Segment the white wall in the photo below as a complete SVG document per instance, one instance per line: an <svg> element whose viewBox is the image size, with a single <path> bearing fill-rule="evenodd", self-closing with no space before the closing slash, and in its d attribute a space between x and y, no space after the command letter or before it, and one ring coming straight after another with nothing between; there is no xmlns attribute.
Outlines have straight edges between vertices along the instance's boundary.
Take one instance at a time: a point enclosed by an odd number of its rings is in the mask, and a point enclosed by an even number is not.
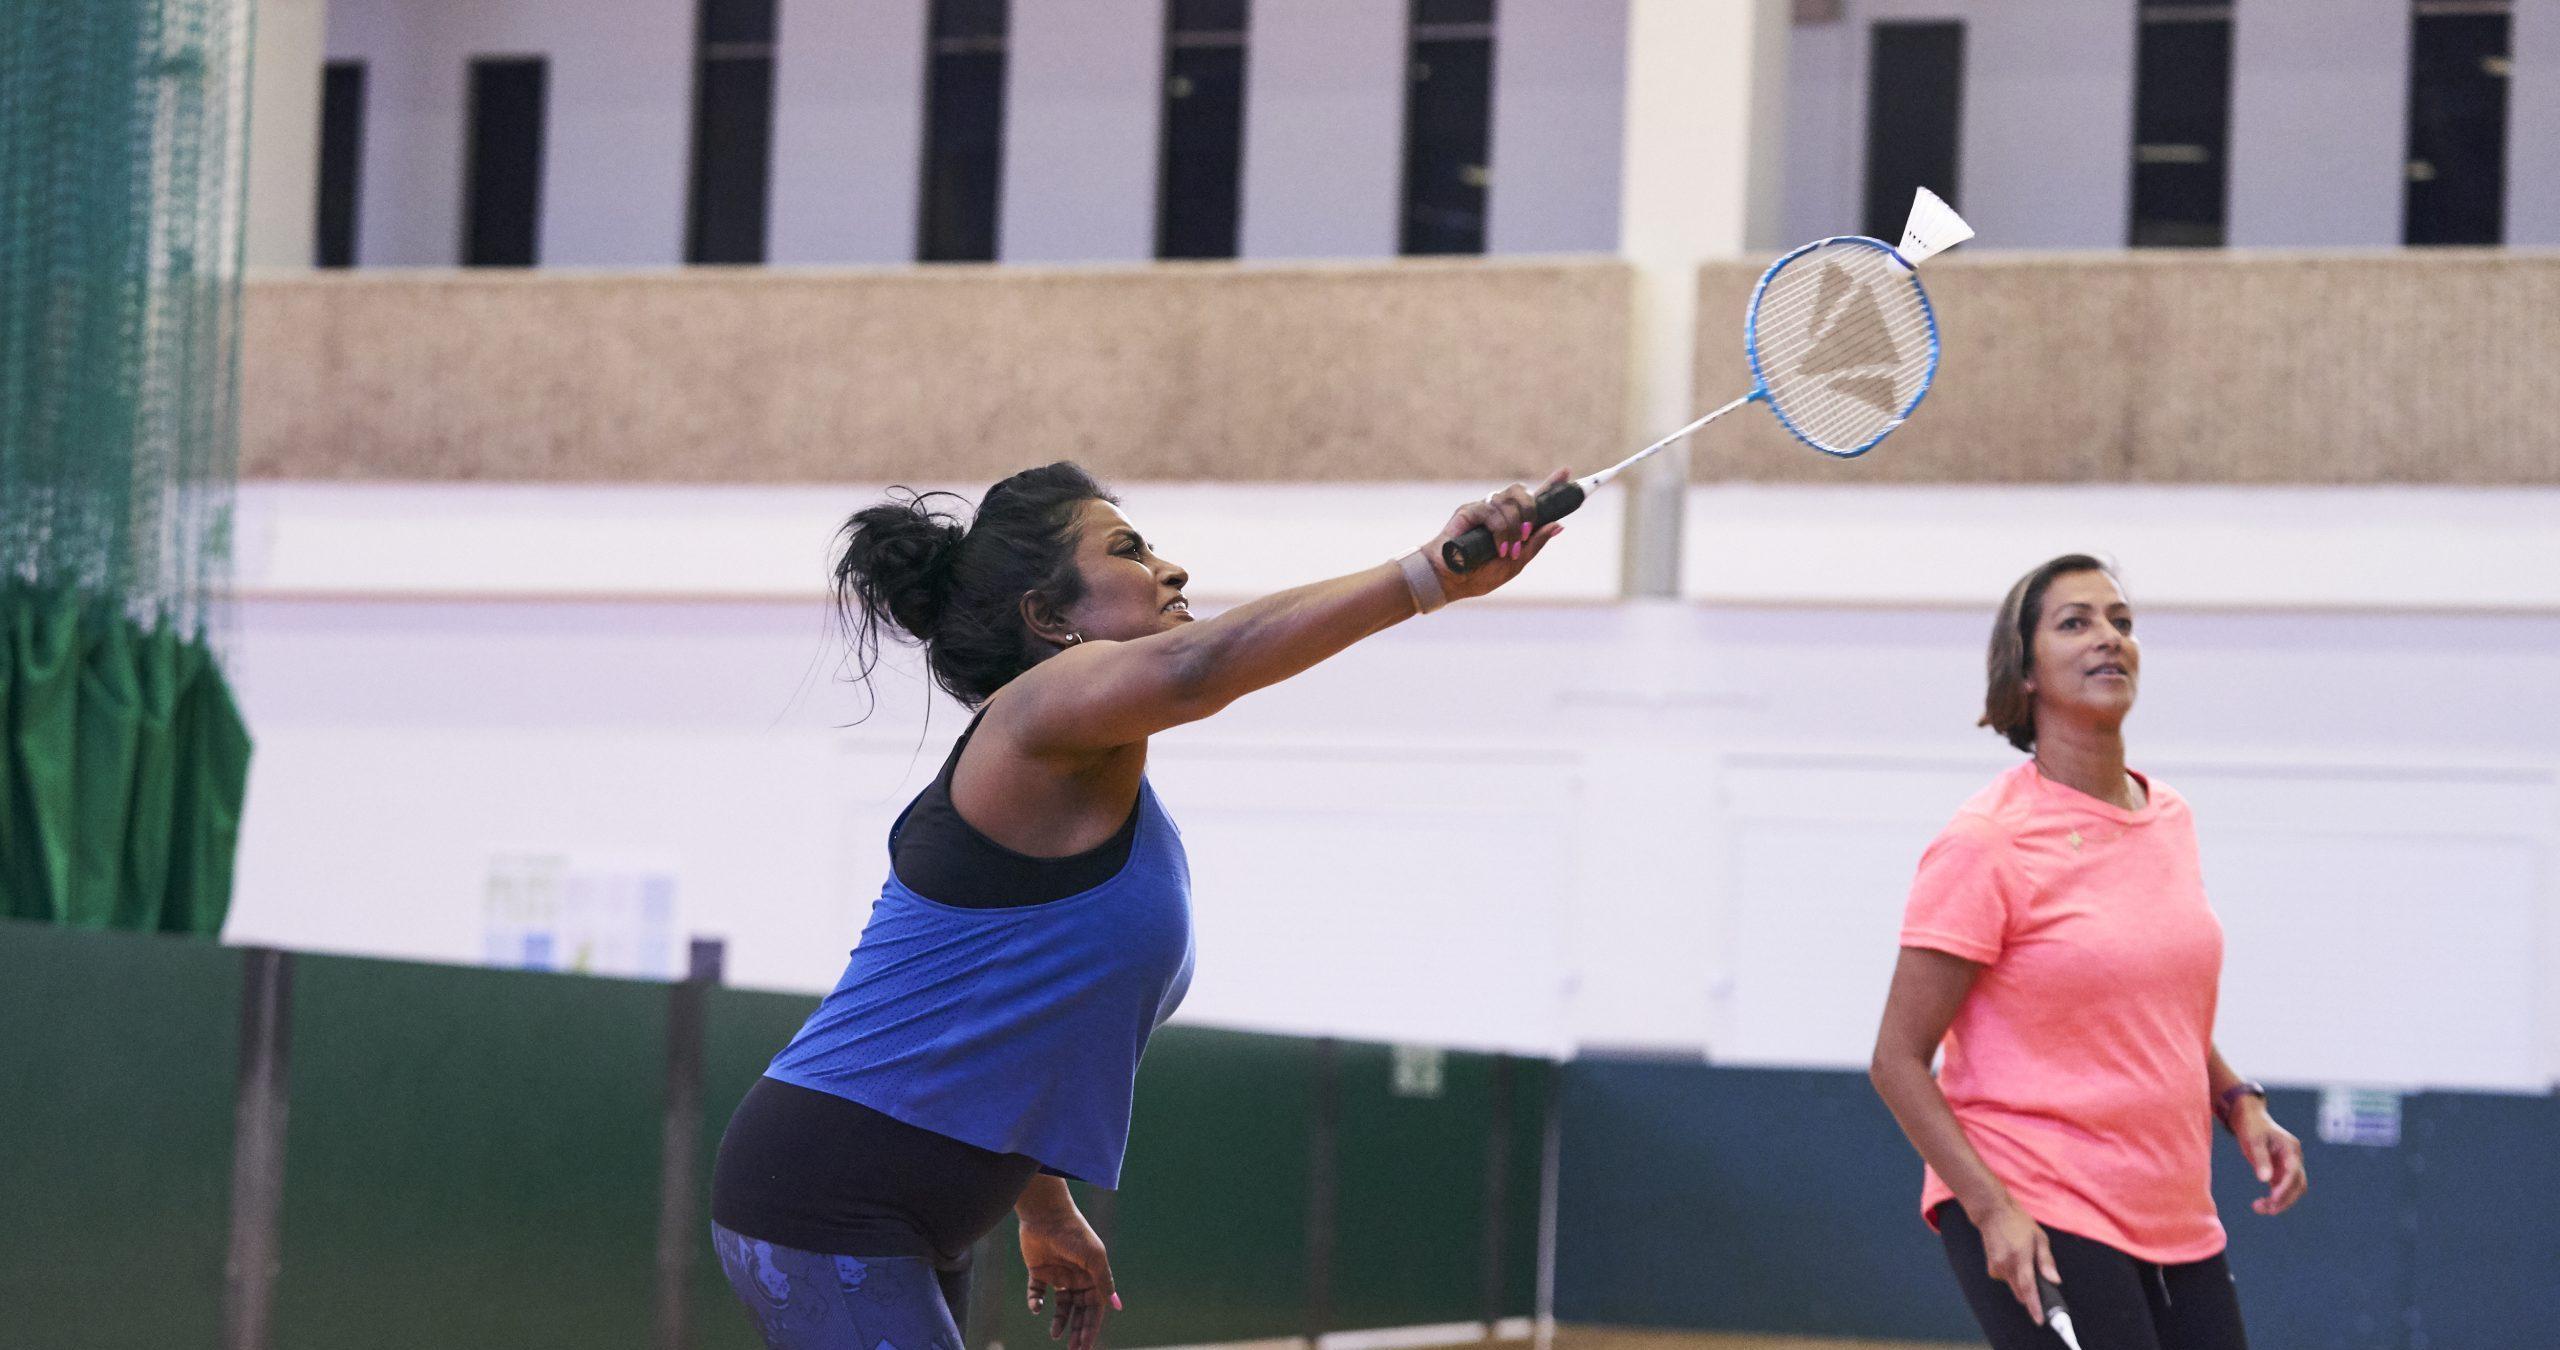
<svg viewBox="0 0 2560 1350"><path fill-rule="evenodd" d="M1784 165L1784 230L1787 237L1798 241L1861 230L1863 217L1863 171L1866 121L1866 70L1869 48L1867 26L1845 18L1838 22L1796 25L1790 35L1787 86L1787 152Z"/></svg>
<svg viewBox="0 0 2560 1350"><path fill-rule="evenodd" d="M552 61L541 261L567 266L664 265L681 257L693 61L690 0L634 0L602 12L588 0L503 4L487 0L333 0L328 54L370 62L358 257L367 265L447 265L457 260L467 61L474 55L542 53ZM1841 22L1794 26L1789 35L1782 236L1797 241L1860 225L1869 29L1877 19L1964 19L1968 35L1957 198L1988 247L2117 247L2129 205L2135 30L2131 0L1847 0ZM2251 0L2236 7L2230 239L2237 246L2393 245L2400 237L2409 21L2406 0ZM1405 7L1369 0L1257 0L1248 50L1240 251L1247 258L1384 257L1396 252L1405 89ZM1127 260L1152 252L1163 18L1156 0L1018 5L1010 67L1001 256L1024 261ZM835 0L781 6L770 257L787 263L892 263L912 258L921 159L925 0ZM1488 248L1497 253L1605 251L1617 246L1624 135L1625 3L1520 0L1504 5L1496 43ZM2560 0L2520 0L2511 122L2509 238L2519 244L2560 244Z"/></svg>
<svg viewBox="0 0 2560 1350"><path fill-rule="evenodd" d="M2219 1038L2236 1063L2265 1078L2540 1090L2560 1071L2551 1019L2554 848L2560 845L2560 749L2538 693L2560 677L2560 624L2430 616L2146 613L2144 704L2131 728L2136 763L2187 795L2198 815L2208 885L2229 937ZM1968 722L1978 706L1983 615L1884 613L1731 615L1712 635L1733 664L1735 696L1752 704L1700 771L1699 793L1715 804L1694 861L1696 904L1710 915L1715 1053L1726 1062L1862 1064L1893 958L1890 936L1916 853L1963 797L2015 756ZM1843 664L1872 672L1865 683L1841 679Z"/></svg>
<svg viewBox="0 0 2560 1350"><path fill-rule="evenodd" d="M327 0L260 0L253 14L254 48L249 68L251 102L247 156L245 264L256 269L301 270L314 265L319 143Z"/></svg>
<svg viewBox="0 0 2560 1350"><path fill-rule="evenodd" d="M1486 246L1488 253L1610 253L1618 248L1628 35L1625 8L1580 0L1506 0L1498 6L1492 89L1491 157Z"/></svg>
<svg viewBox="0 0 2560 1350"><path fill-rule="evenodd" d="M1980 232L1981 247L2015 248L2121 246L2126 233L2131 161L2135 24L2130 0L2057 4L2044 0L1848 0L1839 22L1796 26L1791 44L1787 216L1790 239L1800 240L1862 229L1871 28L1878 21L1962 20L1965 43L1957 182L1945 191Z"/></svg>
<svg viewBox="0 0 2560 1350"><path fill-rule="evenodd" d="M2044 0L2011 0L1999 5L1977 4L1967 30L1963 143L1959 160L1961 207L1989 246L2007 248L2079 248L2122 245L2128 233L2137 32L2131 5L2118 0L2057 4Z"/></svg>
<svg viewBox="0 0 2560 1350"><path fill-rule="evenodd" d="M2534 1088L2560 1078L2560 714L2560 500L2549 494L1710 489L1692 494L1692 602L1593 604L1614 580L1618 521L1596 501L1541 566L1544 598L1466 605L1391 633L1158 744L1153 773L1195 852L1203 962L1190 1020L1255 1028L1522 1048L1639 1047L1740 1063L1863 1063L1911 865L1931 832L2012 754L1971 724L1991 597L2062 539L2121 553L2148 643L2136 760L2196 802L2214 897L2231 935L2223 1039L2238 1064L2268 1079ZM861 488L825 507L784 494L599 494L560 489L252 488L244 494L241 607L231 668L258 740L230 939L447 960L473 960L492 855L546 848L674 870L687 926L728 935L738 983L815 991L831 981L881 874L880 837L960 725L947 705L924 730L922 689L902 664L871 723L837 683L816 588L827 524ZM1448 488L1404 488L1312 537L1286 493L1342 502L1325 488L1125 487L1130 509L1218 600L1371 561L1427 531ZM734 542L798 516L808 537L724 572ZM623 529L657 540L655 572L605 569ZM2266 525L2262 556L2199 547L2238 518Z"/></svg>
<svg viewBox="0 0 2560 1350"><path fill-rule="evenodd" d="M1847 0L1842 21L1796 26L1790 39L1785 217L1791 239L1856 229L1861 219L1870 25L1879 20L1961 19L1968 35L1957 200L1986 247L2119 247L2126 240L2137 29L2131 0ZM2411 14L2407 0L2245 0L2235 8L2229 240L2241 247L2397 246L2401 239ZM2560 0L2520 0L2515 9L2514 78L2510 116L2508 242L2560 245Z"/></svg>
<svg viewBox="0 0 2560 1350"><path fill-rule="evenodd" d="M903 264L914 260L917 250L929 12L928 0L831 0L779 5L768 259L775 263Z"/></svg>
<svg viewBox="0 0 2560 1350"><path fill-rule="evenodd" d="M1011 7L998 257L1007 262L1137 261L1153 257L1166 9L1163 0L1077 0L1071 4L1018 3Z"/></svg>
<svg viewBox="0 0 2560 1350"><path fill-rule="evenodd" d="M2412 7L2404 0L2298 0L2288 4L2241 3L2235 7L2228 239L2235 246L2397 246L2402 239Z"/></svg>
<svg viewBox="0 0 2560 1350"><path fill-rule="evenodd" d="M1367 0L1261 0L1250 7L1239 253L1244 258L1336 258L1393 256L1398 245L1407 51L1406 7Z"/></svg>
<svg viewBox="0 0 2560 1350"><path fill-rule="evenodd" d="M548 92L538 260L552 266L621 266L672 263L682 256L693 78L695 5L691 0L622 0L608 12L565 0L538 4L493 0L332 0L327 49L331 60L361 59L368 65L357 258L366 266L451 265L459 261L469 62L478 56L547 56Z"/></svg>
<svg viewBox="0 0 2560 1350"><path fill-rule="evenodd" d="M2560 246L2560 0L2521 0L2515 5L2512 49L2515 73L2511 82L2508 133L2508 207L2505 238L2510 245Z"/></svg>
<svg viewBox="0 0 2560 1350"><path fill-rule="evenodd" d="M369 62L358 260L370 267L458 262L468 62L475 55L544 55L551 62L540 262L566 266L665 265L681 259L693 80L693 5L687 0L644 0L602 9L590 1L333 0L328 56ZM1387 257L1397 252L1407 35L1405 6L1362 0L1259 0L1250 11L1239 252L1247 258ZM1162 0L1036 0L1016 6L1010 39L999 257L1024 262L1127 261L1153 256L1165 15ZM780 6L768 258L777 264L903 263L915 256L929 6L922 0L833 0ZM1616 246L1625 11L1562 0L1520 0L1505 7L1495 49L1490 252L1605 252ZM285 204L308 218L308 190Z"/></svg>

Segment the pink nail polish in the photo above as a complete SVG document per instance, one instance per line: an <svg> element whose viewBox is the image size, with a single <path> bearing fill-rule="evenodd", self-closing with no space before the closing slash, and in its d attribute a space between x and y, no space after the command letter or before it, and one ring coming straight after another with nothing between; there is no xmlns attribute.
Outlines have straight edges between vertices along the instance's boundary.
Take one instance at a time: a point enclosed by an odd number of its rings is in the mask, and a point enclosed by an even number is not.
<svg viewBox="0 0 2560 1350"><path fill-rule="evenodd" d="M1122 1310L1123 1306L1121 1298L1114 1292L1111 1300L1113 1309L1116 1311Z"/></svg>

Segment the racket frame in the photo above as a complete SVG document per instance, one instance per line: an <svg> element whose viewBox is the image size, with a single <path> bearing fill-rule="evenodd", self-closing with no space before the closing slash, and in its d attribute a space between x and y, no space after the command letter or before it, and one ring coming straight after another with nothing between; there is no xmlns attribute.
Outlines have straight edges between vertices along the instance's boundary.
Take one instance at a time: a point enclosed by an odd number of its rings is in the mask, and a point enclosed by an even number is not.
<svg viewBox="0 0 2560 1350"><path fill-rule="evenodd" d="M1805 445L1836 458L1847 459L1864 455L1902 425L1921 402L1932 385L1941 354L1941 340L1932 302L1917 278L1917 269L1895 247L1871 236L1831 236L1801 245L1771 264L1756 285L1746 315L1745 349L1757 387L1752 397L1765 402L1784 429ZM1796 259L1816 249L1835 244L1866 246L1882 252L1910 279L1927 325L1928 357L1918 388L1902 406L1891 423L1854 449L1837 451L1804 433L1769 394L1768 379L1760 358L1757 325L1762 297L1771 282Z"/></svg>

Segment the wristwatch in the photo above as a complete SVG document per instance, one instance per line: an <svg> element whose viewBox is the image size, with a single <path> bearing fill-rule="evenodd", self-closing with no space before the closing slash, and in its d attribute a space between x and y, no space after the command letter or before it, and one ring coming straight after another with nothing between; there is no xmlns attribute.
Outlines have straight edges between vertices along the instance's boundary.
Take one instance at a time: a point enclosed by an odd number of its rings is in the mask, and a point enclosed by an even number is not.
<svg viewBox="0 0 2560 1350"><path fill-rule="evenodd" d="M2217 1097L2216 1117L2228 1130L2230 1116L2241 1096L2252 1095L2264 1101L2267 1096L2267 1089L2261 1084L2252 1080L2243 1080L2223 1090Z"/></svg>

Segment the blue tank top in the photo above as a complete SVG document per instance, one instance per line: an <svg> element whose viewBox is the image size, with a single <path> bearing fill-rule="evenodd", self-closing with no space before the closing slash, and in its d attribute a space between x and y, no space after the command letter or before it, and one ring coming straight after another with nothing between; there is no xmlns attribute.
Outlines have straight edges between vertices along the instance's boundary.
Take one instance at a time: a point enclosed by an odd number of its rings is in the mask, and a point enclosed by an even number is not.
<svg viewBox="0 0 2560 1350"><path fill-rule="evenodd" d="M932 901L904 885L892 868L839 983L765 1072L771 1078L848 1099L913 1125L995 1152L1023 1154L1075 1179L1116 1189L1129 1129L1137 1065L1152 1033L1177 1008L1188 989L1194 961L1187 859L1177 827L1142 778L1130 857L1109 881L1060 900L1012 908L961 908Z"/></svg>

